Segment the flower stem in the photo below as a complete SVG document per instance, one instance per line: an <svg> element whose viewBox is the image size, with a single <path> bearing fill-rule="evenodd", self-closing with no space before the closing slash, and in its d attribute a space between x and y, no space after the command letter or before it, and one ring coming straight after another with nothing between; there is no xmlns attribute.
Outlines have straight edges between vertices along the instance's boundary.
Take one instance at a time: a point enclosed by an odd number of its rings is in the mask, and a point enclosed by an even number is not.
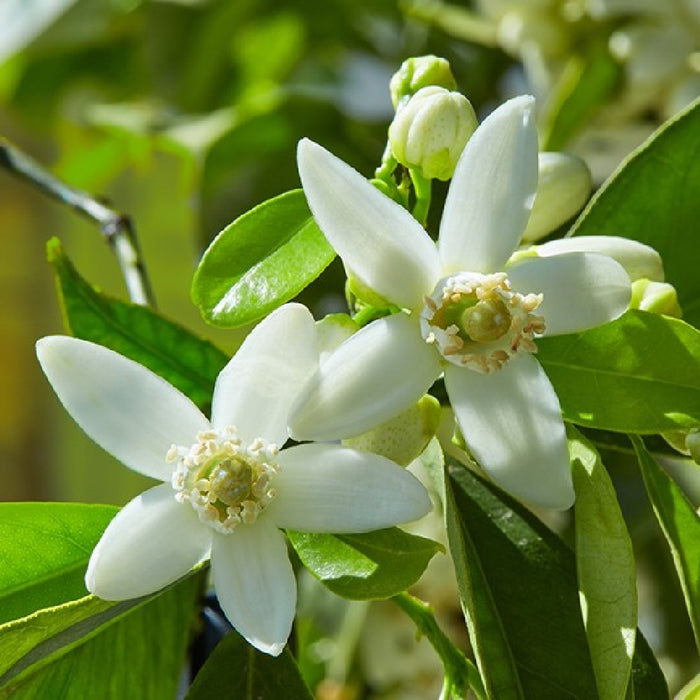
<svg viewBox="0 0 700 700"><path fill-rule="evenodd" d="M141 255L135 230L130 218L115 211L87 193L69 186L59 180L37 162L4 139L0 139L0 165L13 174L27 181L37 188L60 202L66 204L99 225L100 230L116 257L126 284L130 299L137 304L155 306L155 300Z"/></svg>
<svg viewBox="0 0 700 700"><path fill-rule="evenodd" d="M430 606L405 592L390 598L399 607L412 619L420 633L424 634L440 657L445 673L445 684L443 689L446 699L451 693L460 698L466 698L467 692L470 688L480 700L487 700L487 696L479 673L475 666L449 639L439 627Z"/></svg>
<svg viewBox="0 0 700 700"><path fill-rule="evenodd" d="M416 169L410 169L409 171L415 194L416 200L413 210L413 215L421 225L425 227L431 203L431 180L423 176Z"/></svg>

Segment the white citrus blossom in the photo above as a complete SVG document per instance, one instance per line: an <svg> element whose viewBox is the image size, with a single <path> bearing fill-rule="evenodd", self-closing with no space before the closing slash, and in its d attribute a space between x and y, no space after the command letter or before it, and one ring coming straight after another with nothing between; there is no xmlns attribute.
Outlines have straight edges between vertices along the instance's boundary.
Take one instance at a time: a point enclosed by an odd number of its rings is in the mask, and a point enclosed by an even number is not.
<svg viewBox="0 0 700 700"><path fill-rule="evenodd" d="M290 304L278 309L252 331L236 354L217 377L210 422L185 395L146 368L102 346L66 336L45 337L37 343L37 353L43 369L65 408L91 438L133 470L164 482L133 498L112 520L92 554L85 579L88 590L106 600L123 600L150 594L179 579L199 562L211 557L212 574L220 604L234 627L254 646L270 655L281 653L290 632L296 606L296 584L281 527L313 532L364 532L417 519L430 510L429 497L417 479L389 460L367 452L329 444L305 444L278 451L287 438L287 414L298 389L319 364L315 325L310 314L302 305Z"/></svg>
<svg viewBox="0 0 700 700"><path fill-rule="evenodd" d="M548 257L528 256L508 262L525 229L537 185L537 142L531 97L523 96L505 103L488 117L470 139L460 159L445 202L437 246L409 212L378 191L355 170L313 142L303 139L298 148L299 172L312 213L328 239L359 280L406 311L369 323L330 355L304 389L290 415L291 434L299 439L323 439L360 433L411 405L444 371L445 384L461 430L473 454L492 479L522 499L545 507L568 508L574 499L564 427L557 395L534 355L538 336L569 333L602 324L617 317L628 307L631 283L625 270L613 259L595 253L575 252Z"/></svg>

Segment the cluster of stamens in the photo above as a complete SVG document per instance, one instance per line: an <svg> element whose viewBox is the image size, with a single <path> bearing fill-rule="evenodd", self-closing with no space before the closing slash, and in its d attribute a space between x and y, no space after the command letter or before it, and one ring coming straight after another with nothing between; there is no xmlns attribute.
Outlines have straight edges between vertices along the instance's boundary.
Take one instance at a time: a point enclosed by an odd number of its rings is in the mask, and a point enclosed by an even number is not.
<svg viewBox="0 0 700 700"><path fill-rule="evenodd" d="M537 349L534 338L545 331L544 317L531 313L542 303L543 295L530 293L525 295L512 291L506 273L487 274L464 272L441 280L431 295L425 298L425 305L420 315L421 331L426 342L434 344L446 360L458 366L465 366L485 374L498 370L512 357L519 352L535 353Z"/></svg>
<svg viewBox="0 0 700 700"><path fill-rule="evenodd" d="M212 429L198 433L196 442L190 447L173 445L168 452L167 461L177 463L172 480L176 500L182 503L190 503L203 523L224 534L232 532L240 523L252 524L277 494L270 484L279 467L273 460L278 453L278 447L259 438L247 445L239 438L235 427L230 426L220 430Z"/></svg>

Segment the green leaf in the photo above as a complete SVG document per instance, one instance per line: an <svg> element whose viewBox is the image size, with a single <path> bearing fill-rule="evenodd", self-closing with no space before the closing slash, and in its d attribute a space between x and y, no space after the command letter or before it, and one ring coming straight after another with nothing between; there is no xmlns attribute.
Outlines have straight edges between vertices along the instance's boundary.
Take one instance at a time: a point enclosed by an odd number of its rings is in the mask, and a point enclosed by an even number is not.
<svg viewBox="0 0 700 700"><path fill-rule="evenodd" d="M402 592L418 580L433 555L443 549L440 544L428 539L409 534L398 528L389 528L368 533L356 534L320 534L289 531L288 536L301 561L314 576L333 592L345 598L356 600L384 599Z"/></svg>
<svg viewBox="0 0 700 700"><path fill-rule="evenodd" d="M193 615L193 608L200 583L195 576L190 578L155 596L114 604L90 596L52 608L48 608L0 627L0 699L29 700L36 698L60 698L67 700L89 698L127 698L136 695L143 700L172 700L176 693Z"/></svg>
<svg viewBox="0 0 700 700"><path fill-rule="evenodd" d="M84 575L91 552L105 528L117 511L116 507L65 503L2 503L0 507L0 623L22 617L42 608L53 606L84 596L87 592L84 585Z"/></svg>
<svg viewBox="0 0 700 700"><path fill-rule="evenodd" d="M551 151L562 150L569 142L590 120L615 87L619 79L621 70L620 64L611 57L606 41L590 46L585 55L575 55L569 59L551 93L543 112L544 130L541 150Z"/></svg>
<svg viewBox="0 0 700 700"><path fill-rule="evenodd" d="M667 281L675 285L685 319L694 326L700 326L700 277L698 273L697 244L698 194L700 190L700 98L682 113L665 124L628 158L597 193L572 228L572 235L616 235L638 240L655 248L662 255Z"/></svg>
<svg viewBox="0 0 700 700"><path fill-rule="evenodd" d="M63 252L59 240L54 238L47 245L48 257L56 275L66 326L76 337L103 345L145 366L168 381L185 394L205 412L209 409L216 377L228 360L227 356L212 344L193 335L186 329L145 307L128 303L103 295L84 280Z"/></svg>
<svg viewBox="0 0 700 700"><path fill-rule="evenodd" d="M458 575L460 595L477 661L489 696L504 700L511 698L536 698L540 700L571 698L586 700L597 697L596 683L579 604L574 554L526 508L464 467L452 465L449 469L446 487L446 518L451 550ZM668 697L664 678L641 634L637 632L633 677L636 700L655 700Z"/></svg>
<svg viewBox="0 0 700 700"><path fill-rule="evenodd" d="M595 449L574 428L569 431L569 444L576 495L575 513L576 559L581 608L600 700L617 700L624 698L630 678L637 623L637 600L634 551L613 485Z"/></svg>
<svg viewBox="0 0 700 700"><path fill-rule="evenodd" d="M616 321L579 333L538 340L538 358L557 392L565 419L584 426L620 432L651 433L694 427L700 423L700 331L680 320L640 311L629 311Z"/></svg>
<svg viewBox="0 0 700 700"><path fill-rule="evenodd" d="M186 696L186 700L210 700L211 698L251 700L311 700L312 697L301 676L293 658L287 648L279 657L272 657L258 651L244 641L236 632L232 631L220 641L196 677Z"/></svg>
<svg viewBox="0 0 700 700"><path fill-rule="evenodd" d="M630 436L637 456L649 498L656 516L669 545L684 595L697 646L700 650L700 517L693 506L681 490L646 449L641 439L636 436Z"/></svg>
<svg viewBox="0 0 700 700"><path fill-rule="evenodd" d="M260 204L234 221L217 236L206 251L194 276L192 288L192 299L199 308L205 320L214 325L226 327L237 327L258 320L299 293L321 273L336 256L312 217L302 190L292 190Z"/></svg>
<svg viewBox="0 0 700 700"><path fill-rule="evenodd" d="M675 700L700 700L700 673L680 690Z"/></svg>

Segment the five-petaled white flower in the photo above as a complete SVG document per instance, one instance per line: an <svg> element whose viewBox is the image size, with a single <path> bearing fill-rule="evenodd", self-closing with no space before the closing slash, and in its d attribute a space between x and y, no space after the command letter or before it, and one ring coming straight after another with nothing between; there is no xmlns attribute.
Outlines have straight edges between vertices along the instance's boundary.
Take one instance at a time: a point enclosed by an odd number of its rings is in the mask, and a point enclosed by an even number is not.
<svg viewBox="0 0 700 700"><path fill-rule="evenodd" d="M624 269L610 257L580 251L548 257L512 256L527 223L537 185L537 141L531 96L522 96L508 101L485 119L468 142L459 160L444 206L437 246L409 212L374 188L362 175L315 143L302 139L298 149L299 172L310 209L326 237L358 280L406 311L373 321L344 343L323 363L300 396L290 416L291 435L299 439L323 439L360 433L403 409L425 392L441 373L460 428L473 455L495 482L529 503L565 510L574 500L565 433L559 402L550 382L534 355L538 336L572 333L618 318L630 302L630 280Z"/></svg>
<svg viewBox="0 0 700 700"><path fill-rule="evenodd" d="M45 337L36 344L42 368L66 409L89 436L131 469L165 482L148 490L129 502L110 523L92 554L86 575L87 589L105 600L124 600L150 594L182 577L197 563L211 556L213 579L221 606L234 627L255 647L274 656L281 652L289 635L296 605L296 584L281 527L316 532L365 532L417 519L430 511L429 497L420 483L408 472L383 457L333 444L303 444L277 452L287 438L287 414L300 386L318 366L317 334L311 315L302 305L290 304L278 309L252 331L236 354L217 377L210 422L185 395L146 368L102 346L64 336Z"/></svg>

